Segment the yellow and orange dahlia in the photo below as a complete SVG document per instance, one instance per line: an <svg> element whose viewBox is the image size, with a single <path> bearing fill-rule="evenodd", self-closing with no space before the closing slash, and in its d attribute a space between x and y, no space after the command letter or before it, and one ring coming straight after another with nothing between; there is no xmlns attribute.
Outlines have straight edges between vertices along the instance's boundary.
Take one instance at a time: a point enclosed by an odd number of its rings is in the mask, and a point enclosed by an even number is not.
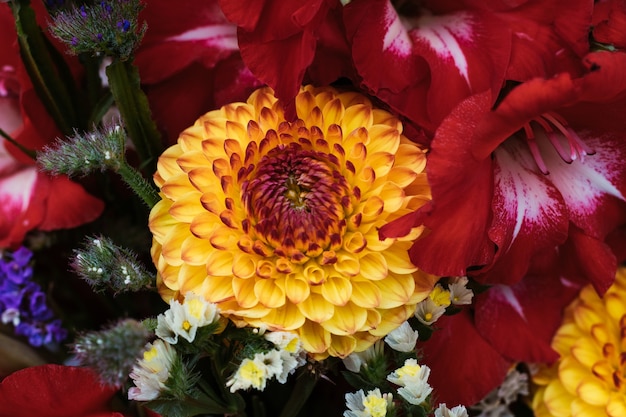
<svg viewBox="0 0 626 417"><path fill-rule="evenodd" d="M358 93L304 86L296 99L297 120L286 122L281 105L268 87L255 91L245 103L233 103L201 116L159 159L155 182L160 187L162 199L151 211L149 225L154 237L152 255L158 270L161 294L167 299L192 291L219 305L221 312L239 325L297 332L306 350L320 358L329 355L344 357L354 351L362 351L405 321L432 289L436 278L421 272L410 262L407 250L423 229L414 227L404 238L379 240L378 228L426 203L431 197L424 173L425 153L402 134L402 124L388 112L374 108L369 100Z"/></svg>
<svg viewBox="0 0 626 417"><path fill-rule="evenodd" d="M552 341L552 346L560 355L560 359L551 367L545 367L533 376L533 382L539 387L533 399L533 407L537 417L552 416L564 417L573 416L599 416L626 417L626 268L620 268L613 285L601 299L590 285L584 288L577 299L566 309L563 322Z"/></svg>

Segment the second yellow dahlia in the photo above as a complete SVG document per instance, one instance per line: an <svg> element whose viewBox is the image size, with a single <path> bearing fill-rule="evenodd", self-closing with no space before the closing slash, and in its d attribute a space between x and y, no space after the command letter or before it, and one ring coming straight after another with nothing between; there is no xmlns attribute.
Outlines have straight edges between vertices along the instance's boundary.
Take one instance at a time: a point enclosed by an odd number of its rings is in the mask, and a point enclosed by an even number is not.
<svg viewBox="0 0 626 417"><path fill-rule="evenodd" d="M599 297L592 286L585 287L577 299L565 310L564 321L552 341L552 347L562 356L554 366L541 369L532 379L539 387L534 397L533 406L537 417L599 416L626 417L626 268L619 268L615 282L603 297Z"/></svg>
<svg viewBox="0 0 626 417"><path fill-rule="evenodd" d="M416 227L404 238L379 240L378 228L426 203L431 198L424 171L425 152L402 135L402 124L387 111L374 108L367 98L354 92L340 92L335 89L304 87L296 98L297 120L286 122L282 107L269 88L257 90L245 103L234 103L205 114L179 136L178 142L160 157L155 182L160 187L162 199L152 210L149 225L154 237L152 256L158 270L161 294L167 299L192 291L219 305L221 312L239 325L297 332L306 350L321 357L329 354L342 357L363 350L406 320L415 311L415 305L430 294L436 278L420 272L410 261L407 253L412 241L423 232Z"/></svg>

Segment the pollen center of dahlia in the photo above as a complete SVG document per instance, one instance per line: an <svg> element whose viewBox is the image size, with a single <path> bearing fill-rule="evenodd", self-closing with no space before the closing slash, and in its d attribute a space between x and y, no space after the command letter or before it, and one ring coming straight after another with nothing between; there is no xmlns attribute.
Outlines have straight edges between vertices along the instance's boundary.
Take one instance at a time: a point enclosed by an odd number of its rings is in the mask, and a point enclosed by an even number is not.
<svg viewBox="0 0 626 417"><path fill-rule="evenodd" d="M260 161L256 170L243 188L243 195L247 210L251 229L256 235L272 245L277 252L293 256L294 252L310 256L341 242L341 236L346 225L343 207L349 199L347 182L341 174L335 160L327 154L307 149L301 144L292 142L287 145L281 145L268 152Z"/></svg>

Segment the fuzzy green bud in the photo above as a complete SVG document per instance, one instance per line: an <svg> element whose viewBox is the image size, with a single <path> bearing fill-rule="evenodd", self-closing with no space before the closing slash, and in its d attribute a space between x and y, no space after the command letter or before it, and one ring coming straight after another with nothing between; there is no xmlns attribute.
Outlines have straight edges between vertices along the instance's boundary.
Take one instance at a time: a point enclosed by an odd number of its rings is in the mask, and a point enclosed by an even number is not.
<svg viewBox="0 0 626 417"><path fill-rule="evenodd" d="M125 60L129 58L141 41L147 27L145 23L140 26L138 22L138 15L143 6L139 0L108 0L60 11L54 17L50 30L55 37L67 45L71 53L76 54L84 53L103 54Z"/></svg>
<svg viewBox="0 0 626 417"><path fill-rule="evenodd" d="M93 287L95 291L102 291L108 287L116 293L128 291L137 291L149 286L154 282L154 275L148 272L137 260L137 256L130 250L116 246L111 240L105 237L100 236L88 238L83 248L74 251L74 257L71 264L73 270Z"/></svg>
<svg viewBox="0 0 626 417"><path fill-rule="evenodd" d="M58 139L53 145L45 147L37 156L37 161L42 170L57 174L65 174L69 176L78 175L86 175L95 171L103 171L110 169L117 171L124 163L124 148L126 133L119 125L113 125L89 133L81 134L75 131L75 135L65 140Z"/></svg>
<svg viewBox="0 0 626 417"><path fill-rule="evenodd" d="M79 363L93 369L99 374L101 382L105 384L120 387L124 385L132 368L136 361L140 357L151 334L140 322L132 319L126 319L104 330L96 332L89 332L78 336L73 346L73 351Z"/></svg>

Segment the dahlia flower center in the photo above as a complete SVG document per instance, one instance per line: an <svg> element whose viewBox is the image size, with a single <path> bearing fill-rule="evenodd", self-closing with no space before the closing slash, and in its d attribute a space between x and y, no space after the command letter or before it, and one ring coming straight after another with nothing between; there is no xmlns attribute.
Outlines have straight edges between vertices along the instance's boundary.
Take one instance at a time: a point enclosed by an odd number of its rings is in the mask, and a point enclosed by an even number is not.
<svg viewBox="0 0 626 417"><path fill-rule="evenodd" d="M271 150L261 159L256 170L250 174L250 179L243 184L243 197L248 213L249 230L273 247L276 254L298 258L315 256L341 243L341 238L346 224L343 208L350 200L347 183L341 174L337 159L331 155L307 149L301 144L292 142L287 145L281 145Z"/></svg>
<svg viewBox="0 0 626 417"><path fill-rule="evenodd" d="M524 130L528 146L533 157L540 171L545 175L550 174L537 143L537 139L546 138L563 161L569 164L576 160L582 160L585 156L595 154L595 151L587 146L578 135L567 123L562 117L554 113L547 113L535 118L524 126ZM566 145L567 149L563 146Z"/></svg>

